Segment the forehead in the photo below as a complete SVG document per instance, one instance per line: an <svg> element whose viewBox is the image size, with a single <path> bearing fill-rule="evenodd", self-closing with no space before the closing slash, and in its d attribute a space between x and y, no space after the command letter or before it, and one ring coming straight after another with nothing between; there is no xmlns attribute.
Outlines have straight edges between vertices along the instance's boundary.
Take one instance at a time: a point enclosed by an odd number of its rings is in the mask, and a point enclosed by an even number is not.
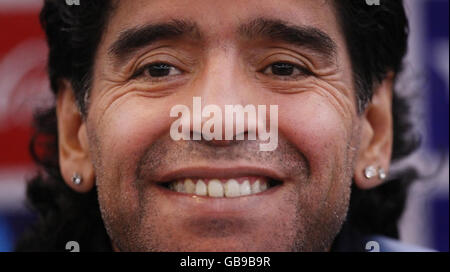
<svg viewBox="0 0 450 272"><path fill-rule="evenodd" d="M133 27L175 20L184 20L195 22L206 37L223 41L224 39L235 37L236 31L240 26L254 19L263 17L290 23L294 25L312 26L322 30L330 36L339 46L343 45L338 28L337 22L331 0L232 0L222 1L200 0L151 0L141 0L123 1L118 2L109 22L105 37L105 43L111 43L124 31Z"/></svg>

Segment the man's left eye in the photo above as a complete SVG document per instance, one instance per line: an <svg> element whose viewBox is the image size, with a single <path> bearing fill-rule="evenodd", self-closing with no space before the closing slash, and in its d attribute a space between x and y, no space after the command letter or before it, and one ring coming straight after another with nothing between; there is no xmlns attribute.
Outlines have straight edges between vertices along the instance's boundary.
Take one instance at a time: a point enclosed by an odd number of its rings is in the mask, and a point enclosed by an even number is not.
<svg viewBox="0 0 450 272"><path fill-rule="evenodd" d="M261 71L265 74L269 74L274 75L280 77L294 77L298 75L308 75L310 74L306 68L296 65L290 63L282 62L277 62L271 64L265 68Z"/></svg>

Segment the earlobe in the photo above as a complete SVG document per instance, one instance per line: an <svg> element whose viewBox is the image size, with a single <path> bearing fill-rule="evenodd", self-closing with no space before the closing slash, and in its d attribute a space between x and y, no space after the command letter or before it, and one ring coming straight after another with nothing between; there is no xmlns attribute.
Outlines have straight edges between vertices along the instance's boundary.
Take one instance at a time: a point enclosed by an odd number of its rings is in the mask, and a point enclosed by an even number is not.
<svg viewBox="0 0 450 272"><path fill-rule="evenodd" d="M70 84L65 80L59 90L57 101L57 113L58 135L59 165L62 175L67 185L77 192L87 192L91 190L95 183L95 178L93 166L89 154L89 143L86 129L86 125L78 109L74 94Z"/></svg>
<svg viewBox="0 0 450 272"><path fill-rule="evenodd" d="M375 187L384 182L388 174L391 157L393 141L392 97L394 78L394 73L389 73L386 77L375 89L371 102L367 107L361 118L361 136L360 147L354 171L354 180L356 185L361 189L370 189Z"/></svg>

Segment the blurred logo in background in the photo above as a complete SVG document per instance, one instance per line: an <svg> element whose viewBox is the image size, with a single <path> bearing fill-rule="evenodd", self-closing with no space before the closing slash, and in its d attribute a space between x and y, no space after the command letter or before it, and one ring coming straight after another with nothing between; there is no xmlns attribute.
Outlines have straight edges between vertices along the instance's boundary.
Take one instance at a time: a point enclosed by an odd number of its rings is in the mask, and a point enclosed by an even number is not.
<svg viewBox="0 0 450 272"><path fill-rule="evenodd" d="M48 105L52 102L46 71L47 48L43 33L40 27L38 18L39 6L34 5L34 10L31 5L25 5L28 1L13 1L20 4L15 4L11 1L0 0L0 25L2 25L2 43L0 43L0 148L2 155L0 159L0 172L6 170L10 167L28 167L30 163L30 158L28 154L28 142L32 132L31 125L32 113L36 108Z"/></svg>

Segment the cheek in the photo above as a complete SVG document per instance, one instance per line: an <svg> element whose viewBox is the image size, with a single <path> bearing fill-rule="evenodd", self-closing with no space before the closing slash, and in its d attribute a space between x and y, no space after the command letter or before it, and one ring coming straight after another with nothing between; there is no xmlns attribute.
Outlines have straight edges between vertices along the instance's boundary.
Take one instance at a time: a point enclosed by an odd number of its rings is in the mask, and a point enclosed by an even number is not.
<svg viewBox="0 0 450 272"><path fill-rule="evenodd" d="M351 172L349 172L350 156L348 146L351 142L351 125L341 113L323 96L310 92L291 97L285 101L279 101L279 125L280 131L304 156L308 162L310 172L308 183L298 183L296 190L300 192L299 197L301 201L300 207L307 207L301 213L307 213L314 217L320 217L325 219L310 227L313 234L327 226L334 231L338 230L346 212L349 196L351 180Z"/></svg>
<svg viewBox="0 0 450 272"><path fill-rule="evenodd" d="M141 98L137 96L129 98L122 102L109 107L99 125L101 135L97 135L102 139L101 146L104 155L102 159L105 167L111 167L123 170L124 166L133 168L146 149L159 137L169 129L170 120L169 113L170 105L166 105L165 101Z"/></svg>
<svg viewBox="0 0 450 272"><path fill-rule="evenodd" d="M136 172L136 168L140 160L147 149L161 134L168 131L170 119L169 112L170 106L163 101L140 97L136 95L128 97L121 101L119 100L109 106L100 116L94 124L96 143L94 143L96 150L94 156L94 161L97 179L97 184L100 198L109 204L104 206L114 207L116 206L132 210L137 208L138 191L135 186Z"/></svg>
<svg viewBox="0 0 450 272"><path fill-rule="evenodd" d="M94 161L96 173L99 201L106 222L114 222L138 220L139 201L139 190L135 190L136 168L143 155L151 144L170 128L170 121L169 110L173 104L160 99L156 100L149 98L144 98L137 95L128 96L109 105L106 111L99 112L90 111L91 117L99 116L91 127L95 134L93 143ZM122 226L128 226L127 222L123 222ZM119 232L128 230L115 230ZM109 225L118 225L114 223Z"/></svg>
<svg viewBox="0 0 450 272"><path fill-rule="evenodd" d="M117 148L116 150L120 152L124 155L129 155L134 154L155 140L165 127L168 115L164 106L155 103L135 102L131 100L116 110L114 114L110 117L108 128L105 133L111 144Z"/></svg>
<svg viewBox="0 0 450 272"><path fill-rule="evenodd" d="M348 123L342 115L322 96L311 92L305 93L287 97L279 102L279 128L288 141L295 145L299 151L303 153L310 165L311 175L324 175L329 177L330 173L331 167L335 167L343 164L342 158L346 152L349 140L349 133L350 129Z"/></svg>

